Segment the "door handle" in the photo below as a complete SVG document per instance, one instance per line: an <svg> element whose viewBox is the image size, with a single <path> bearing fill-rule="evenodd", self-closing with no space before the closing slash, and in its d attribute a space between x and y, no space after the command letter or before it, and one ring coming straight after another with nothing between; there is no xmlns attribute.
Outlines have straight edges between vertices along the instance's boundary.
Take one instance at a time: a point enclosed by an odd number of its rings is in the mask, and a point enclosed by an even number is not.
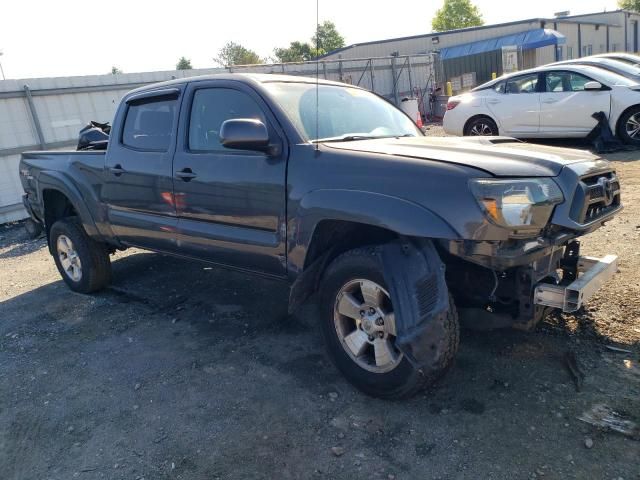
<svg viewBox="0 0 640 480"><path fill-rule="evenodd" d="M181 179L186 182L187 182L198 176L189 168L184 168L184 169L175 173L176 177Z"/></svg>
<svg viewBox="0 0 640 480"><path fill-rule="evenodd" d="M496 104L500 103L500 100L495 99L493 100L487 100L487 103L492 104Z"/></svg>
<svg viewBox="0 0 640 480"><path fill-rule="evenodd" d="M117 164L113 167L109 168L109 170L113 175L118 176L119 176L126 172L125 171L120 164Z"/></svg>
<svg viewBox="0 0 640 480"><path fill-rule="evenodd" d="M542 100L542 103L550 104L553 103L557 103L558 100L554 99L546 99Z"/></svg>

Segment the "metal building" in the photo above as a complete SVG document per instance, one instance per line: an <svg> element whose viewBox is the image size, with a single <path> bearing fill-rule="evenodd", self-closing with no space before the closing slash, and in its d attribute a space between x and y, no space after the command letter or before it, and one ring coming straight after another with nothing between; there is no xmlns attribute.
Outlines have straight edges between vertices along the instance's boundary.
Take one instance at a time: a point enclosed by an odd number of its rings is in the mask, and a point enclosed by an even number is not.
<svg viewBox="0 0 640 480"><path fill-rule="evenodd" d="M328 53L323 59L378 57L393 55L432 54L441 61L439 81L460 80L463 73L477 85L490 78L491 73L501 74L506 70L503 66L501 48L508 45L518 47L518 69L535 67L557 60L571 59L593 54L617 51L637 52L640 48L639 32L640 13L621 10L579 15L560 14L554 18L535 18L505 23L354 44Z"/></svg>

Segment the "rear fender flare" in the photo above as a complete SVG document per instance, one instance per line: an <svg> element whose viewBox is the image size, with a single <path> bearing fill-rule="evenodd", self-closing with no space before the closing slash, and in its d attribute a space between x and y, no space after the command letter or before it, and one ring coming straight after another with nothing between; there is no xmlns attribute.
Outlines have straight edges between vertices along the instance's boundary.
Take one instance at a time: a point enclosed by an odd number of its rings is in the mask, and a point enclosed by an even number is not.
<svg viewBox="0 0 640 480"><path fill-rule="evenodd" d="M63 174L59 172L49 171L43 171L38 178L38 191L42 204L44 215L44 190L55 190L66 196L76 211L87 234L92 237L96 237L100 236L99 232L94 219L89 210L79 189ZM48 224L47 229L51 227Z"/></svg>

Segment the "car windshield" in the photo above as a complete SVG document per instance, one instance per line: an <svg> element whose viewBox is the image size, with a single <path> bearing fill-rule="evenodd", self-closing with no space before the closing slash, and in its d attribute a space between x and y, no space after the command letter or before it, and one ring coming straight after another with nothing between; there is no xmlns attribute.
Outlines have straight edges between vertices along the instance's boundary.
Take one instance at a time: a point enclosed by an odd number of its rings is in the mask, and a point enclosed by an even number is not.
<svg viewBox="0 0 640 480"><path fill-rule="evenodd" d="M311 83L266 82L265 87L286 113L289 118L307 141L342 141L405 136L422 136L422 133L407 115L382 98L362 89L322 84L318 85L318 97L316 97L316 85Z"/></svg>

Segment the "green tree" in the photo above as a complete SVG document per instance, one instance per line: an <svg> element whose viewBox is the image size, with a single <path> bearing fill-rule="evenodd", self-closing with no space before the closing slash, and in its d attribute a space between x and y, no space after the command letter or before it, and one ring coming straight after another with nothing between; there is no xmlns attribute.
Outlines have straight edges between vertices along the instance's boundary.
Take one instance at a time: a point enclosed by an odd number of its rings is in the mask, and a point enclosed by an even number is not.
<svg viewBox="0 0 640 480"><path fill-rule="evenodd" d="M621 9L634 11L636 12L640 12L640 0L618 0L618 4Z"/></svg>
<svg viewBox="0 0 640 480"><path fill-rule="evenodd" d="M295 41L290 43L290 46L286 48L274 48L274 54L276 61L281 63L294 62L298 62L309 61L318 55L316 49L306 42Z"/></svg>
<svg viewBox="0 0 640 480"><path fill-rule="evenodd" d="M245 65L262 63L262 60L256 52L248 49L241 45L234 42L228 42L218 51L218 57L214 58L215 62L222 66Z"/></svg>
<svg viewBox="0 0 640 480"><path fill-rule="evenodd" d="M111 69L111 74L115 75L118 74L122 74L123 72L122 70L115 66L112 66Z"/></svg>
<svg viewBox="0 0 640 480"><path fill-rule="evenodd" d="M183 56L184 57L181 57L176 65L176 70L188 70L193 69L193 67L190 60Z"/></svg>
<svg viewBox="0 0 640 480"><path fill-rule="evenodd" d="M318 50L318 54L321 54L332 51L345 46L345 42L343 36L338 32L334 23L330 21L326 21L319 25L316 34L313 35L312 40L312 44L316 46Z"/></svg>
<svg viewBox="0 0 640 480"><path fill-rule="evenodd" d="M444 0L444 4L436 13L432 21L432 27L433 31L438 32L469 27L480 26L484 24L484 20L476 5L471 4L470 0Z"/></svg>

